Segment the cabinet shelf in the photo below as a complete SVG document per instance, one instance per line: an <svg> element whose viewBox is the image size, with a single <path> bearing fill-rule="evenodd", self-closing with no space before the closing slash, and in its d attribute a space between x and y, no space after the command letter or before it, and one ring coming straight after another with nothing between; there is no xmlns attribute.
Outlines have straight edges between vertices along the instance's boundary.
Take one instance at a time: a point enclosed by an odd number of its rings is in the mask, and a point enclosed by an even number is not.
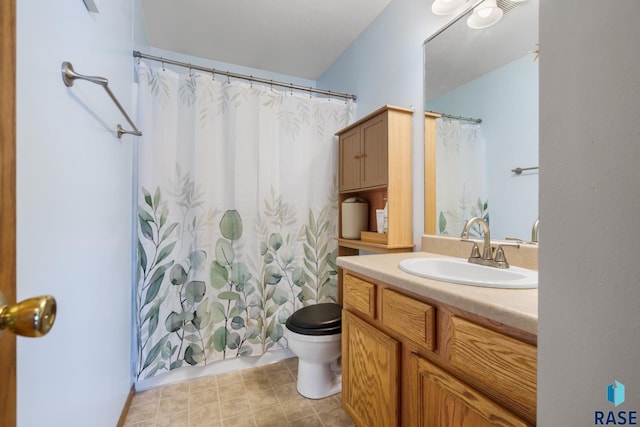
<svg viewBox="0 0 640 427"><path fill-rule="evenodd" d="M338 192L338 194L343 195L350 195L356 192L361 194L365 194L378 191L381 190L385 190L387 189L387 185L380 185L376 186L370 187L354 190L342 190Z"/></svg>
<svg viewBox="0 0 640 427"><path fill-rule="evenodd" d="M341 247L349 248L357 250L361 250L378 253L409 252L413 250L414 246L413 244L399 245L387 245L363 241L362 240L338 238L338 245Z"/></svg>

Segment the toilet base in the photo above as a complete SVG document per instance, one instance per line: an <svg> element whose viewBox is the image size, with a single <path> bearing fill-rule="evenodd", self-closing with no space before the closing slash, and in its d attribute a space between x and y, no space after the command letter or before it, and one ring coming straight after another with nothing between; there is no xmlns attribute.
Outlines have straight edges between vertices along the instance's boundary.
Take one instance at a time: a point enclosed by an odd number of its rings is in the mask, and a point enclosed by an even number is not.
<svg viewBox="0 0 640 427"><path fill-rule="evenodd" d="M298 392L303 396L310 399L320 399L328 397L341 392L341 377L338 359L334 363L325 364L311 363L298 359L297 388Z"/></svg>

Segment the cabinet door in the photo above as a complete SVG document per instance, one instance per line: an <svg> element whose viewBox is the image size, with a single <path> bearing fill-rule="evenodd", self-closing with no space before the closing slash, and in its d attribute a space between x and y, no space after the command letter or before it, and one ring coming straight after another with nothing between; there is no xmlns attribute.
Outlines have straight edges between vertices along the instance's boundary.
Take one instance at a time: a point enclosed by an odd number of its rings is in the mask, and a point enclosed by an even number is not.
<svg viewBox="0 0 640 427"><path fill-rule="evenodd" d="M399 425L398 397L399 393L399 343L347 311L343 311L342 326L342 399L344 409L359 427L391 427Z"/></svg>
<svg viewBox="0 0 640 427"><path fill-rule="evenodd" d="M500 333L493 331L462 318L451 317L450 352L450 363L485 384L490 385L492 389L512 401L510 405L515 411L532 420L536 420L537 372L537 351L536 347Z"/></svg>
<svg viewBox="0 0 640 427"><path fill-rule="evenodd" d="M339 145L339 191L348 191L360 188L360 168L362 155L361 146L360 128L357 127L339 136Z"/></svg>
<svg viewBox="0 0 640 427"><path fill-rule="evenodd" d="M360 184L361 188L367 188L379 186L383 186L387 184L388 162L388 118L387 114L382 114L364 123L360 126L361 130L361 135L362 161L360 167Z"/></svg>
<svg viewBox="0 0 640 427"><path fill-rule="evenodd" d="M410 409L411 419L410 425L425 427L460 427L527 426L527 423L466 384L419 356L411 354L408 372L410 382L413 388L411 395Z"/></svg>

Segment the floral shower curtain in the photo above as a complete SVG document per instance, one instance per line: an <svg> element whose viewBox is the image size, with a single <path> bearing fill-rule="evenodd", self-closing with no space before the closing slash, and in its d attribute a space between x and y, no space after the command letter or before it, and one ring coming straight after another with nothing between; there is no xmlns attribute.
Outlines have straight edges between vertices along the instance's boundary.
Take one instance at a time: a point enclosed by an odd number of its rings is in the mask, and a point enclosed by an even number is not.
<svg viewBox="0 0 640 427"><path fill-rule="evenodd" d="M486 176L485 142L482 136L480 124L462 122L458 120L439 118L436 122L436 181L437 185L436 194L436 212L438 216L438 234L456 236L460 235L466 221L470 218L476 216L483 218L489 223L489 215L487 195ZM480 236L480 229L472 230L472 235Z"/></svg>
<svg viewBox="0 0 640 427"><path fill-rule="evenodd" d="M136 294L137 348L137 378L143 379L185 366L207 364L224 359L260 354L282 346L283 324L293 311L310 304L336 300L337 171L337 147L333 133L351 122L355 104L290 93L190 72L183 74L149 66L143 62L138 65L138 119L145 134L138 140L138 278Z"/></svg>

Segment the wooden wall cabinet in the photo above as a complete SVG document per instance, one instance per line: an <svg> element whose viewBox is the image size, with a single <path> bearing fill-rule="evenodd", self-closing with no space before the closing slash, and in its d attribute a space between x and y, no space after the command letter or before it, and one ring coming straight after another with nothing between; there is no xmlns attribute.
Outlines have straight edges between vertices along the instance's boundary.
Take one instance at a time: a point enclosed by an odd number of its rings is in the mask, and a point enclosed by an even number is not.
<svg viewBox="0 0 640 427"><path fill-rule="evenodd" d="M343 269L343 330L342 343L343 407L358 426L427 426L432 427L532 426L536 424L536 336L424 297L408 294L400 288Z"/></svg>
<svg viewBox="0 0 640 427"><path fill-rule="evenodd" d="M339 255L356 255L362 250L381 253L411 251L413 247L412 236L412 149L411 132L413 111L391 106L385 106L336 133L339 139ZM354 196L366 199L369 204L369 228L364 239L341 239L342 221L342 201ZM377 233L375 209L384 209L385 198L388 204L388 230L386 234Z"/></svg>
<svg viewBox="0 0 640 427"><path fill-rule="evenodd" d="M343 192L385 186L387 182L387 168L388 128L389 113L380 113L352 128L348 131L340 135L340 157L339 190Z"/></svg>

